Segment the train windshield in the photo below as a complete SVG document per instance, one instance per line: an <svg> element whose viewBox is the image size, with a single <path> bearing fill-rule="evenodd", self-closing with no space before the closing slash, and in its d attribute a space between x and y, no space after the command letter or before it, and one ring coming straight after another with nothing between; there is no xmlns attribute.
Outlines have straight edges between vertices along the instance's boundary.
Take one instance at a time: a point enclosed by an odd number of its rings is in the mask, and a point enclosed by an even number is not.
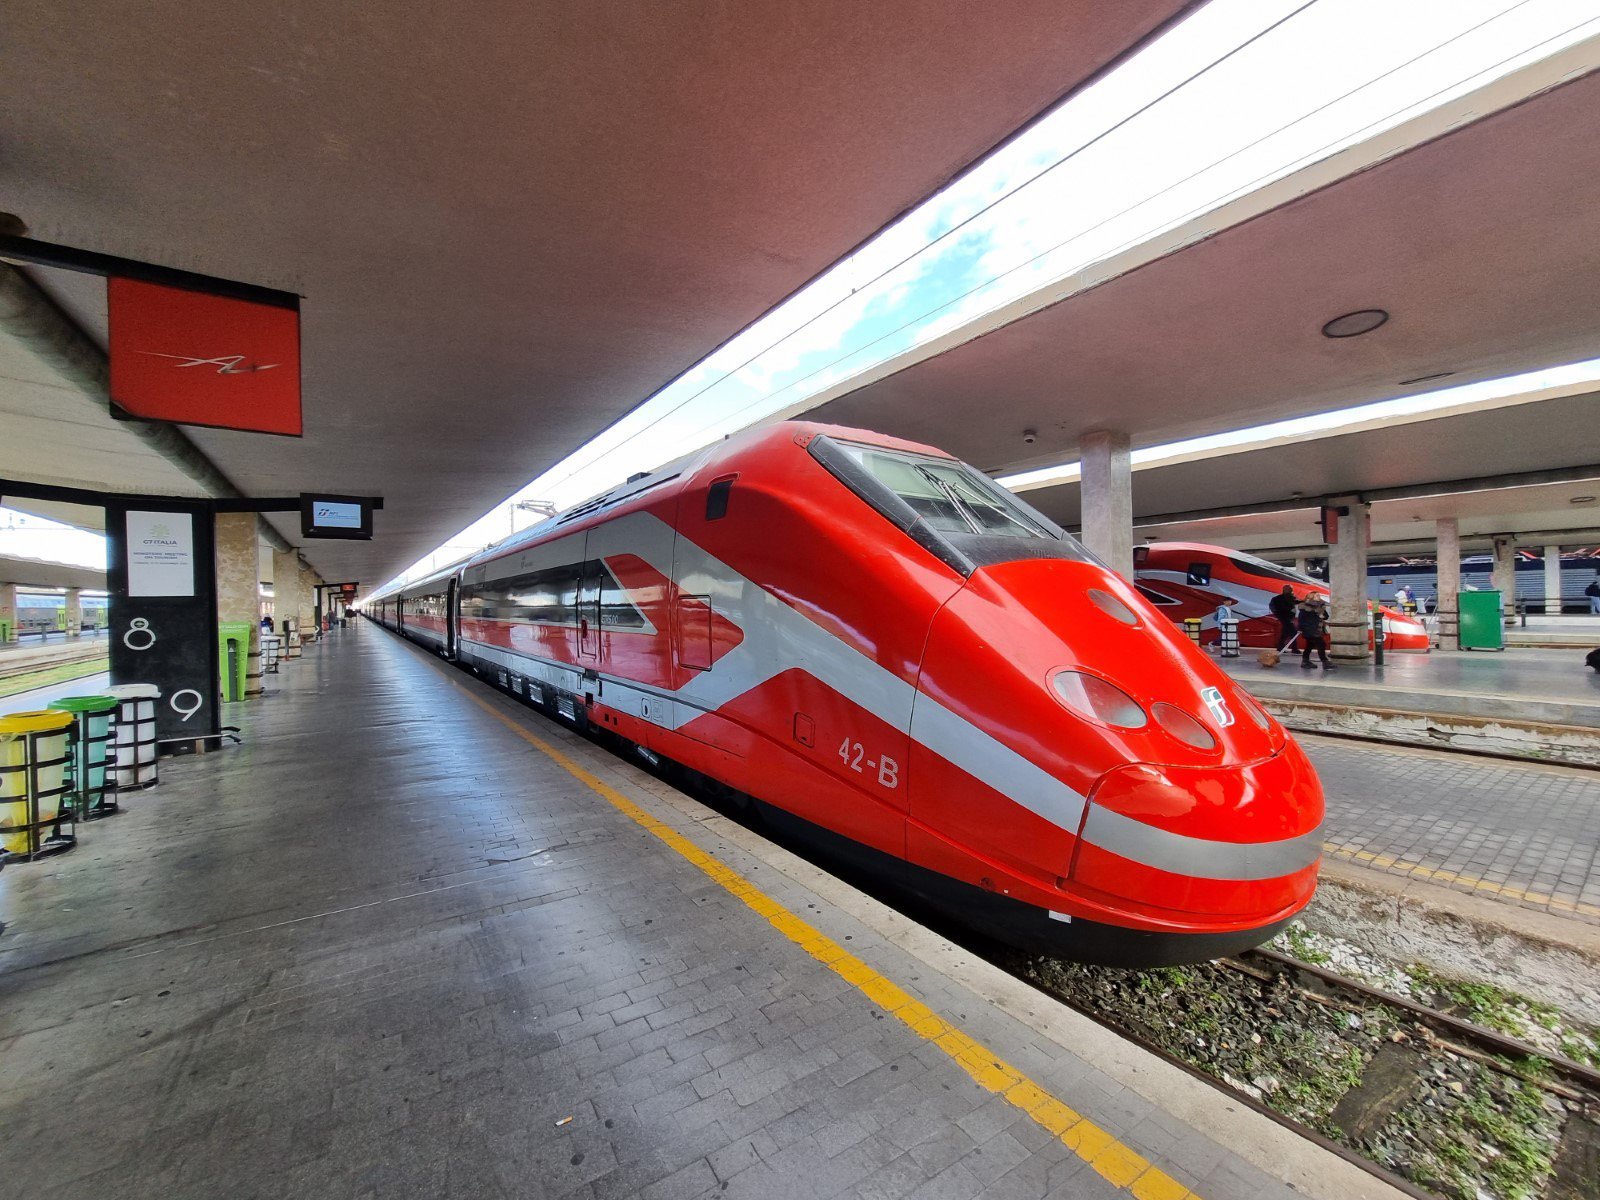
<svg viewBox="0 0 1600 1200"><path fill-rule="evenodd" d="M838 447L905 502L933 529L947 533L984 533L1010 537L1051 537L1041 523L1008 492L963 463L905 452L841 441Z"/></svg>
<svg viewBox="0 0 1600 1200"><path fill-rule="evenodd" d="M821 436L811 441L811 453L838 479L925 547L965 575L981 566L1027 558L1068 558L1092 562L1091 556L1066 532L979 471L956 460Z"/></svg>

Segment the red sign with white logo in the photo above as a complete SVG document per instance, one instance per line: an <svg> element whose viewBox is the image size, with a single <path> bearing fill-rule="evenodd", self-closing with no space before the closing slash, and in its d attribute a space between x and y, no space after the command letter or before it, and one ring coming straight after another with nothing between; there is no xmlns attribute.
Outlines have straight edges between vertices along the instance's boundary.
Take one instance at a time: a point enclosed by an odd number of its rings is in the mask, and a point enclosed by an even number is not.
<svg viewBox="0 0 1600 1200"><path fill-rule="evenodd" d="M296 436L302 435L299 339L299 313L296 309L112 276L108 281L111 398L116 406L132 417L195 425Z"/></svg>

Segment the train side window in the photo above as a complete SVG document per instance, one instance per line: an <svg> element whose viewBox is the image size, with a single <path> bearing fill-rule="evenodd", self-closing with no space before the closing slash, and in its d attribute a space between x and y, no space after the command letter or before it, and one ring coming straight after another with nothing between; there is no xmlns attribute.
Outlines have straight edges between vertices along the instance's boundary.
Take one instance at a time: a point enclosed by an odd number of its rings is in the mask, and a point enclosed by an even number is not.
<svg viewBox="0 0 1600 1200"><path fill-rule="evenodd" d="M1136 589L1149 601L1159 606L1168 606L1180 604L1178 600L1140 584L1135 584Z"/></svg>
<svg viewBox="0 0 1600 1200"><path fill-rule="evenodd" d="M710 521L722 519L727 514L731 491L735 477L730 476L713 481L709 486L706 499L705 520Z"/></svg>
<svg viewBox="0 0 1600 1200"><path fill-rule="evenodd" d="M1205 587L1209 586L1211 581L1211 564L1207 562L1190 562L1187 571L1187 583L1192 586Z"/></svg>

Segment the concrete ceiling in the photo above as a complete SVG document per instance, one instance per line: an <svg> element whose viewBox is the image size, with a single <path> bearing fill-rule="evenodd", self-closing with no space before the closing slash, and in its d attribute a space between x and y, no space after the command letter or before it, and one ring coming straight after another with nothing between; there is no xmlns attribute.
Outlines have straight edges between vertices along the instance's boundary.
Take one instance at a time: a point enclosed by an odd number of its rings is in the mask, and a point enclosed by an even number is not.
<svg viewBox="0 0 1600 1200"><path fill-rule="evenodd" d="M1476 548L1484 547L1496 536L1509 534L1527 544L1600 545L1600 499L1577 505L1570 503L1575 498L1600 496L1600 477L1589 480L1479 492L1466 496L1446 496L1376 502L1371 507L1371 541L1375 550L1421 549L1434 545L1436 519L1457 517L1463 544ZM1266 554L1290 552L1324 554L1317 508L1300 508L1179 523L1159 523L1135 526L1135 542L1169 540L1208 542Z"/></svg>
<svg viewBox="0 0 1600 1200"><path fill-rule="evenodd" d="M1549 87L1573 71L1565 62L1546 72L1538 94L1237 224L1227 214L1207 216L1175 251L1054 301L1039 295L1017 304L1018 317L985 335L955 334L851 383L809 416L929 442L994 472L1074 460L1080 435L1096 429L1127 430L1138 448L1404 394L1415 378L1448 371L1450 384L1494 377L1600 354L1600 310L1594 299L1600 252L1594 181L1600 177L1600 73ZM1374 306L1393 314L1387 325L1365 336L1335 340L1320 335L1321 325L1340 313ZM1400 443L1384 449L1391 476L1425 480L1437 474L1430 444ZM1470 98L1433 122L1467 121L1487 107ZM1498 438L1482 445L1483 474L1497 469ZM1576 48L1592 68L1596 45ZM1024 446L1022 431L1038 430L1037 444ZM1201 506L1174 496L1176 509Z"/></svg>
<svg viewBox="0 0 1600 1200"><path fill-rule="evenodd" d="M102 591L106 585L105 571L11 555L0 555L0 583L13 583L26 586L49 588L77 588Z"/></svg>
<svg viewBox="0 0 1600 1200"><path fill-rule="evenodd" d="M125 423L111 419L104 406L91 402L74 382L30 353L22 344L0 333L0 461L0 477L56 485L191 496L204 494L185 473L138 440ZM96 529L104 523L99 511L73 505L73 524L82 524L89 513ZM31 504L13 502L12 506L55 519L64 519Z"/></svg>
<svg viewBox="0 0 1600 1200"><path fill-rule="evenodd" d="M1600 478L1600 390L1526 403L1482 406L1444 416L1420 417L1343 434L1268 443L1259 448L1141 466L1132 474L1135 522L1181 513L1249 506L1282 509L1291 498L1368 493L1427 484L1568 469L1591 469ZM1528 511L1515 507L1524 491L1536 503L1542 488L1513 491L1500 489L1396 501L1401 508L1439 516L1489 516ZM1023 498L1061 523L1075 528L1080 523L1079 484L1074 482L1022 491ZM1595 493L1600 483L1591 480L1573 494Z"/></svg>
<svg viewBox="0 0 1600 1200"><path fill-rule="evenodd" d="M301 442L199 429L193 439L250 495L324 489L386 496L373 543L320 544L307 555L325 576L376 582L413 561L606 426L1192 3L1188 0L1012 0L983 6L907 0L865 5L834 0L800 6L550 3L392 8L186 0L148 7L97 0L70 12L39 4L8 11L0 55L0 208L22 215L38 238L302 293L306 436ZM55 294L92 328L95 287L81 282Z"/></svg>

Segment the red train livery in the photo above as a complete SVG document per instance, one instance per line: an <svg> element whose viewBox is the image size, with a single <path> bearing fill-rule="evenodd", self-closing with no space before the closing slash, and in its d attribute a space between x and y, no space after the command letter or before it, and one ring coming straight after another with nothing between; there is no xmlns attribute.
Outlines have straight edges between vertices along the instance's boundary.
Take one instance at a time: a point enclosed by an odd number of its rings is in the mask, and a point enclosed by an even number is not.
<svg viewBox="0 0 1600 1200"><path fill-rule="evenodd" d="M646 752L682 763L754 799L770 819L920 894L965 922L1011 943L1089 961L1145 966L1210 958L1265 941L1311 899L1321 850L1322 790L1294 740L1127 582L1098 563L1069 535L977 471L932 448L854 430L790 422L744 433L624 485L476 556L460 567L367 603L378 618L573 724L597 726Z"/></svg>
<svg viewBox="0 0 1600 1200"><path fill-rule="evenodd" d="M1252 648L1280 648L1281 630L1268 605L1286 583L1293 589L1297 601L1315 593L1330 597L1328 585L1243 552L1220 546L1181 542L1157 542L1135 548L1135 582L1142 595L1179 626L1189 617L1202 620L1201 643L1215 642L1219 635L1214 614L1225 599L1238 617L1240 645ZM1375 619L1383 622L1387 650L1427 652L1431 647L1430 634L1419 619L1391 608L1372 604Z"/></svg>

